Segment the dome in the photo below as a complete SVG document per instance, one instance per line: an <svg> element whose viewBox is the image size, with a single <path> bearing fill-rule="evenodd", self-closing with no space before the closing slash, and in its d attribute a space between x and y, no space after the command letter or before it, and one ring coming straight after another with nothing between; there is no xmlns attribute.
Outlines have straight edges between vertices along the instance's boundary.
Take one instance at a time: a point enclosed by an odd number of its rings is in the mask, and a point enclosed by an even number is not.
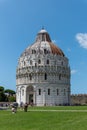
<svg viewBox="0 0 87 130"><path fill-rule="evenodd" d="M42 53L49 54L47 53L59 55L64 57L64 55L63 51L52 42L50 36L46 30L45 29L41 29L38 33L36 37L36 39L34 43L25 50L22 54L23 55L27 55L33 53L31 54L36 54L34 53L39 54L37 53L44 54Z"/></svg>

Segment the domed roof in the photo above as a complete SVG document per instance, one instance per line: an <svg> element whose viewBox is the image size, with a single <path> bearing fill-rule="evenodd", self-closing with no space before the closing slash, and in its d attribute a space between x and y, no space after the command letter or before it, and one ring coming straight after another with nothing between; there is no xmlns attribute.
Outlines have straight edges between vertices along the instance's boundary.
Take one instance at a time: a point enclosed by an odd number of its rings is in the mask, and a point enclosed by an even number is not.
<svg viewBox="0 0 87 130"><path fill-rule="evenodd" d="M32 45L27 48L26 49L24 52L23 54L22 52L22 56L25 55L27 55L31 53L33 54L37 52L41 54L43 53L43 50L45 54L51 53L52 54L56 54L61 56L65 56L64 55L63 51L52 42L50 37L48 33L45 29L41 29L38 33L35 41Z"/></svg>

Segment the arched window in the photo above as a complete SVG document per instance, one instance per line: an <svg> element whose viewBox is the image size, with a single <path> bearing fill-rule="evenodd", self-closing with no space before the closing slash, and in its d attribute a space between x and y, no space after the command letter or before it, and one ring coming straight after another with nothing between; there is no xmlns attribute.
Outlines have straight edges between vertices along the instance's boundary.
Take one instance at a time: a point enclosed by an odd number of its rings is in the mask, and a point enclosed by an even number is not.
<svg viewBox="0 0 87 130"><path fill-rule="evenodd" d="M36 50L34 50L34 54L36 54Z"/></svg>
<svg viewBox="0 0 87 130"><path fill-rule="evenodd" d="M38 94L41 95L41 89L38 89Z"/></svg>
<svg viewBox="0 0 87 130"><path fill-rule="evenodd" d="M49 64L49 59L47 59L47 64Z"/></svg>
<svg viewBox="0 0 87 130"><path fill-rule="evenodd" d="M32 60L30 60L30 65L32 65Z"/></svg>
<svg viewBox="0 0 87 130"><path fill-rule="evenodd" d="M38 63L39 64L41 64L41 60L39 58Z"/></svg>
<svg viewBox="0 0 87 130"><path fill-rule="evenodd" d="M61 80L61 74L59 74L59 80Z"/></svg>
<svg viewBox="0 0 87 130"><path fill-rule="evenodd" d="M36 50L32 50L32 54L35 54L36 52Z"/></svg>
<svg viewBox="0 0 87 130"><path fill-rule="evenodd" d="M50 89L48 89L48 95L50 95Z"/></svg>
<svg viewBox="0 0 87 130"><path fill-rule="evenodd" d="M47 52L46 48L45 50L44 48L44 54L48 53Z"/></svg>
<svg viewBox="0 0 87 130"><path fill-rule="evenodd" d="M59 95L59 89L57 89L57 95Z"/></svg>
<svg viewBox="0 0 87 130"><path fill-rule="evenodd" d="M30 80L32 80L32 76L33 75L29 74Z"/></svg>
<svg viewBox="0 0 87 130"><path fill-rule="evenodd" d="M37 67L37 63L35 63L35 67Z"/></svg>
<svg viewBox="0 0 87 130"><path fill-rule="evenodd" d="M47 80L47 74L45 72L44 79Z"/></svg>

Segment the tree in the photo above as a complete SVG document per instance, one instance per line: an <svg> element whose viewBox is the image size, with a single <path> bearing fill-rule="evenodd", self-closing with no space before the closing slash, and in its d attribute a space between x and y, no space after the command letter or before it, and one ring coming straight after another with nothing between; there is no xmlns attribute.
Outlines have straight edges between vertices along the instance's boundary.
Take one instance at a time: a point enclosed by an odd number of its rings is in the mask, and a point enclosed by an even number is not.
<svg viewBox="0 0 87 130"><path fill-rule="evenodd" d="M8 99L9 102L15 102L16 101L16 97L12 96L9 96Z"/></svg>
<svg viewBox="0 0 87 130"><path fill-rule="evenodd" d="M8 101L7 97L4 93L0 93L0 99L1 103L3 101Z"/></svg>
<svg viewBox="0 0 87 130"><path fill-rule="evenodd" d="M5 92L6 93L10 96L13 96L15 93L16 92L10 89L6 89Z"/></svg>
<svg viewBox="0 0 87 130"><path fill-rule="evenodd" d="M2 86L0 86L0 92L4 92L4 87Z"/></svg>
<svg viewBox="0 0 87 130"><path fill-rule="evenodd" d="M14 90L8 89L5 90L3 86L0 86L0 100L1 102L8 101L15 101L16 99L14 95L16 92Z"/></svg>
<svg viewBox="0 0 87 130"><path fill-rule="evenodd" d="M4 87L2 86L0 86L0 101L6 101L6 99L7 99L5 94L4 93Z"/></svg>

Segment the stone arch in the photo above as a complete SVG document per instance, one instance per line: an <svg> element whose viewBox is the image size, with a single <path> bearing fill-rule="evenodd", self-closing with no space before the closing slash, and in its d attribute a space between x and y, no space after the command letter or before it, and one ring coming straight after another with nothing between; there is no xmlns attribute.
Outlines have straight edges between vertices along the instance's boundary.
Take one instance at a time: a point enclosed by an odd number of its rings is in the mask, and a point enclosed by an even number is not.
<svg viewBox="0 0 87 130"><path fill-rule="evenodd" d="M28 85L26 88L26 102L31 105L35 104L35 99L36 101L35 96L35 89L33 85Z"/></svg>

